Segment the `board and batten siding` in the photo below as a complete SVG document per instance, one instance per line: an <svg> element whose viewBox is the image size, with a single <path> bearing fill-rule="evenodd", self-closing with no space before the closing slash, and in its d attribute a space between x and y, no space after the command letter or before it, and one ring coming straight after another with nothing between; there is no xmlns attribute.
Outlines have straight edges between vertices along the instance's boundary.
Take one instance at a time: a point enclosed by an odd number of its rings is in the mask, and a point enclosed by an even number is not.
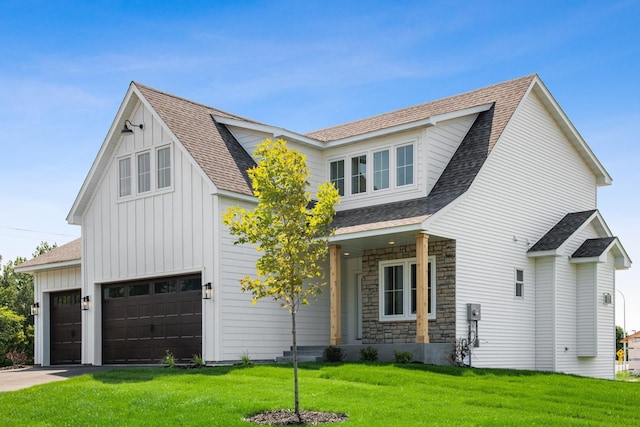
<svg viewBox="0 0 640 427"><path fill-rule="evenodd" d="M522 102L471 187L458 203L428 224L428 233L456 239L457 252L456 293L457 337L467 337L466 303L482 303L482 319L479 323L480 348L474 349L474 366L498 366L522 369L534 369L536 365L535 340L536 310L535 260L527 258L527 250L567 213L595 208L596 201L596 178L564 135L535 94L531 93ZM514 268L523 268L525 273L524 298L514 297ZM572 295L575 303L575 291Z"/></svg>
<svg viewBox="0 0 640 427"><path fill-rule="evenodd" d="M92 297L92 309L86 323L90 333L83 347L87 349L88 363L101 364L101 293L100 284L104 283L195 272L203 273L203 281L210 281L206 274L213 271L213 206L210 180L205 177L181 145L175 142L162 126L145 107L139 106L131 122L145 124L144 131L135 129L133 135L123 136L83 216L82 223L82 245L84 292ZM166 189L156 189L156 148L171 146L171 186ZM151 153L151 191L137 195L136 172L136 154L147 151ZM118 192L118 159L131 155L132 196L120 198Z"/></svg>
<svg viewBox="0 0 640 427"><path fill-rule="evenodd" d="M34 351L34 363L46 366L50 364L49 354L50 344L50 293L55 292L77 289L81 289L82 285L82 277L80 265L76 266L34 272L34 300L39 302L40 306L40 314L34 317L34 326L37 331L35 334Z"/></svg>
<svg viewBox="0 0 640 427"><path fill-rule="evenodd" d="M221 259L219 303L220 312L221 347L220 360L238 360L245 354L253 360L271 360L280 355L292 345L291 324L291 315L276 302L266 297L252 304L251 293L241 291L240 279L247 275L255 277L255 263L261 254L251 245L233 245L237 237L230 234L228 228L222 224L220 231L221 250L219 254ZM329 291L326 287L317 300L311 300L309 305L302 307L296 316L298 345L329 345ZM220 197L221 214L226 212L229 207L238 205L246 209L253 209L253 204Z"/></svg>

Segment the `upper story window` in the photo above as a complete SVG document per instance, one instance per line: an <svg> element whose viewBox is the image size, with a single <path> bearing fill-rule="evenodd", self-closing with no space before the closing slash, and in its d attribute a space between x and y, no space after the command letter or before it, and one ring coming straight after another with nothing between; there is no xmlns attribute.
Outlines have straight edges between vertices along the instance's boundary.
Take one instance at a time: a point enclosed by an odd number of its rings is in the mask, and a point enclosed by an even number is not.
<svg viewBox="0 0 640 427"><path fill-rule="evenodd" d="M345 187L344 164L344 160L339 160L330 162L330 181L338 190L340 196L344 196L345 192Z"/></svg>
<svg viewBox="0 0 640 427"><path fill-rule="evenodd" d="M125 197L131 195L131 157L121 158L118 162L119 180L119 197Z"/></svg>
<svg viewBox="0 0 640 427"><path fill-rule="evenodd" d="M366 183L367 155L359 155L361 156L351 157L351 194L356 194L365 193L367 190Z"/></svg>
<svg viewBox="0 0 640 427"><path fill-rule="evenodd" d="M407 146L397 147L396 152L397 176L396 185L401 186L413 184L413 145L405 145Z"/></svg>
<svg viewBox="0 0 640 427"><path fill-rule="evenodd" d="M402 187L403 191L414 189L416 180L415 175L415 143L405 143L384 147L375 147L365 153L345 153L343 157L328 159L328 173L330 182L338 189L340 196L349 196L362 197L366 194L373 196L377 192ZM349 167L348 172L345 167Z"/></svg>
<svg viewBox="0 0 640 427"><path fill-rule="evenodd" d="M387 189L389 188L389 150L385 150L383 151L375 152L373 155L373 161L374 191L378 190Z"/></svg>
<svg viewBox="0 0 640 427"><path fill-rule="evenodd" d="M138 193L142 193L147 192L151 190L151 176L150 153L146 152L137 155L137 167L138 189Z"/></svg>
<svg viewBox="0 0 640 427"><path fill-rule="evenodd" d="M400 260L383 261L379 263L380 276L379 280L380 286L380 320L412 320L416 318L417 278L416 263L415 259L402 259ZM435 319L435 297L436 293L435 270L435 257L429 257L427 280L428 318Z"/></svg>
<svg viewBox="0 0 640 427"><path fill-rule="evenodd" d="M171 154L170 147L166 146L157 150L157 185L158 189L166 188L171 186Z"/></svg>

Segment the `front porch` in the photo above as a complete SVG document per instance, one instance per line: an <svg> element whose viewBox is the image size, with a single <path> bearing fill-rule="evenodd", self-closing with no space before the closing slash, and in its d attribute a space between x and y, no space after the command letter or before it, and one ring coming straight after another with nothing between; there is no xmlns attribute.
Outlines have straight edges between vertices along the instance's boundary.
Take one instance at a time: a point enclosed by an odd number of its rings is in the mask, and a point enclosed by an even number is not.
<svg viewBox="0 0 640 427"><path fill-rule="evenodd" d="M456 248L454 240L422 233L404 232L366 238L344 239L330 246L330 337L329 344L353 350L361 346L381 346L379 351L390 354L393 361L393 350L410 345L417 360L433 360L432 354L442 350L426 350L424 345L432 343L447 344L450 352L450 346L455 340L455 296ZM359 358L359 351L349 351L349 358Z"/></svg>

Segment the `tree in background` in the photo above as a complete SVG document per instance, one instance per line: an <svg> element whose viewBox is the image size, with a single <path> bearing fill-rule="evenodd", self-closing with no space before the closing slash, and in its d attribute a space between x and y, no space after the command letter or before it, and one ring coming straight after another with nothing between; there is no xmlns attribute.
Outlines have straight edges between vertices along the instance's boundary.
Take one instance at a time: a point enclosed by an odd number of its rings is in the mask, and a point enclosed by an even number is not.
<svg viewBox="0 0 640 427"><path fill-rule="evenodd" d="M251 211L238 207L231 207L223 216L224 224L228 226L232 235L239 236L235 244L251 243L263 254L256 262L257 278L245 277L241 279L241 290L253 293L253 303L264 297L270 297L289 310L291 317L293 349L295 412L300 421L298 385L296 330L296 314L301 306L308 304L310 298L316 298L325 282L321 262L326 259L328 251L328 237L331 232L330 227L339 198L337 189L328 181L318 186L317 201L313 205L308 191L310 174L303 155L297 151L288 149L284 140L272 141L268 139L258 145L254 156L258 161L257 166L248 171L254 194L259 199L255 209Z"/></svg>
<svg viewBox="0 0 640 427"><path fill-rule="evenodd" d="M34 286L32 274L14 272L15 268L27 260L19 256L13 261L8 261L6 265L2 265L2 257L0 257L0 365L9 364L5 357L8 351L17 350L26 352L29 358L33 360L33 351L34 333L33 318L30 314L30 307L34 300ZM31 256L36 257L57 247L56 243L52 244L42 241Z"/></svg>
<svg viewBox="0 0 640 427"><path fill-rule="evenodd" d="M622 327L618 326L616 326L616 352L623 348L623 344L619 341L624 338L624 331Z"/></svg>

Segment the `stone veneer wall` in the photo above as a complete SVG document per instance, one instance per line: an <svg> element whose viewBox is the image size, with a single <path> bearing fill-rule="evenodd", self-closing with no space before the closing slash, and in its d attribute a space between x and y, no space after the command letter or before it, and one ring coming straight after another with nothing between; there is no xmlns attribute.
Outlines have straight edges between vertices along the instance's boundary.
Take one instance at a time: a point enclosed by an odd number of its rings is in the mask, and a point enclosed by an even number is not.
<svg viewBox="0 0 640 427"><path fill-rule="evenodd" d="M416 328L416 321L379 321L379 274L378 267L380 261L408 258L415 258L416 254L415 245L403 246L366 250L363 255L363 283L362 287L363 305L363 337L362 344L411 343L415 342ZM436 319L428 321L429 341L435 343L450 343L455 341L455 264L456 260L454 239L429 242L428 249L429 256L436 255Z"/></svg>

